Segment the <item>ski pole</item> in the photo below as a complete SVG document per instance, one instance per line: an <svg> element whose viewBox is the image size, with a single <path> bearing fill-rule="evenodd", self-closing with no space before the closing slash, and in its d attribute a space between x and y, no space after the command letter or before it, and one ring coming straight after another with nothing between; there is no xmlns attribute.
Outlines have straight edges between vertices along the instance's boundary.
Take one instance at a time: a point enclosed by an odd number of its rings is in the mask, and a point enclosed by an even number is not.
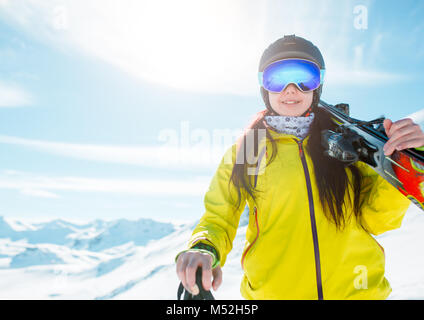
<svg viewBox="0 0 424 320"><path fill-rule="evenodd" d="M188 290L186 290L181 281L180 283L177 294L177 299L180 300L183 293L184 291L184 296L183 300L215 300L215 299L210 291L207 291L203 288L202 283L202 267L198 267L196 271L196 283L199 289L199 293L200 294L196 295L191 294Z"/></svg>

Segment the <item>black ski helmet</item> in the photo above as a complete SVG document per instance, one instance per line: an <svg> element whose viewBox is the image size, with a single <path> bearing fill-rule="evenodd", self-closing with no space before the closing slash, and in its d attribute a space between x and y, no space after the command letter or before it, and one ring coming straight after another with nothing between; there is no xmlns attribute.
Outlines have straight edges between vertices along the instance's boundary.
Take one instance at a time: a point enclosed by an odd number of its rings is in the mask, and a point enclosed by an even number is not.
<svg viewBox="0 0 424 320"><path fill-rule="evenodd" d="M316 63L321 69L325 69L325 65L323 57L319 49L311 42L301 37L293 35L285 35L284 37L277 40L268 46L268 48L263 53L259 65L259 72L263 72L266 66L273 62L287 58L297 58L306 59ZM268 95L268 91L262 87L260 88L262 97L268 110L275 114L275 112L270 105ZM316 90L315 88L314 97L315 101L319 101L322 90L322 84Z"/></svg>

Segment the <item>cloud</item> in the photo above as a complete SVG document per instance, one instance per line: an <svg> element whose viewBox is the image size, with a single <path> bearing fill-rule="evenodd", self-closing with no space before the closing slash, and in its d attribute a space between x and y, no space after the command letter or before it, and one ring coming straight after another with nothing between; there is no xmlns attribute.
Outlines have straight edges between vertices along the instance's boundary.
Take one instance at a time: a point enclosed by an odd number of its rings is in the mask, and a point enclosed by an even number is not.
<svg viewBox="0 0 424 320"><path fill-rule="evenodd" d="M29 139L0 135L0 143L16 145L42 152L48 153L54 155L73 158L83 160L130 165L143 166L158 168L172 168L182 170L186 169L191 170L194 168L212 168L216 167L226 151L232 143L231 136L225 141L218 141L214 143L211 137L206 136L204 140L192 146L173 145L165 144L158 146L127 146L105 145L77 144Z"/></svg>
<svg viewBox="0 0 424 320"><path fill-rule="evenodd" d="M6 189L17 190L25 195L47 198L58 198L57 192L91 192L108 193L132 195L142 195L146 196L150 195L189 196L197 196L202 195L206 192L210 182L210 177L206 177L198 176L189 181L187 179L181 180L137 179L113 179L93 178L69 176L55 177L43 175L38 175L24 172L10 171L3 171L0 175L0 189Z"/></svg>
<svg viewBox="0 0 424 320"><path fill-rule="evenodd" d="M198 168L216 168L227 150L242 133L242 129L216 129L210 130L203 128L190 129L188 121L182 121L179 130L168 128L164 128L159 132L156 145L125 146L115 145L101 145L69 143L30 139L0 135L0 143L21 146L30 149L58 156L68 157L83 160L161 168L171 168L180 170Z"/></svg>
<svg viewBox="0 0 424 320"><path fill-rule="evenodd" d="M424 128L424 109L422 109L409 115L404 118L411 118L414 122L418 124L423 128Z"/></svg>
<svg viewBox="0 0 424 320"><path fill-rule="evenodd" d="M0 2L4 18L18 25L33 36L65 51L74 51L92 56L108 63L130 74L150 82L190 91L213 93L224 93L258 97L257 68L261 54L270 43L285 34L296 34L310 39L322 49L327 66L327 83L333 85L377 86L408 80L406 76L377 67L380 55L388 53L380 51L382 44L392 40L378 29L367 34L362 43L354 43L358 32L353 26L353 1L329 1L325 6L315 1L305 1L306 5L301 6L295 1L250 1L236 0L229 2L224 0L208 1L186 0L177 1L171 0L146 1L128 0L124 4L111 0L93 0L89 1L75 0L71 2L38 0L28 1L20 0ZM334 33L335 27L339 31L332 37L327 36ZM330 62L334 62L337 67L331 68ZM307 24L299 22L307 20Z"/></svg>
<svg viewBox="0 0 424 320"><path fill-rule="evenodd" d="M47 198L51 198L55 199L56 198L60 198L59 196L51 192L43 190L37 189L33 189L24 188L20 189L20 191L23 195L26 195L36 197Z"/></svg>
<svg viewBox="0 0 424 320"><path fill-rule="evenodd" d="M14 85L11 85L0 82L0 107L15 107L26 106L32 104L32 99L30 95L22 89Z"/></svg>
<svg viewBox="0 0 424 320"><path fill-rule="evenodd" d="M355 69L342 65L332 65L329 63L330 65L327 69L325 80L325 85L336 86L354 85L361 86L378 86L385 85L407 81L411 79L411 76L407 75L398 74L381 71L366 69L359 67Z"/></svg>
<svg viewBox="0 0 424 320"><path fill-rule="evenodd" d="M353 38L352 2L347 1L341 9L337 0L324 5L311 1L306 6L300 6L294 1L287 1L283 4L277 1L262 2L235 0L230 2L223 0L211 1L183 0L179 1L167 0L149 1L127 0L124 5L115 1L102 0L62 2L58 1L47 2L39 0L27 1L16 0L1 3L7 19L15 22L32 35L64 50L72 49L93 56L147 81L185 90L213 93L229 93L239 95L257 96L257 66L263 50L273 41L284 34L296 34L307 37L319 45L325 54L326 61L333 61L342 66L328 71L328 79L335 84L359 85L381 84L381 80L388 81L403 81L402 77L367 66L361 66L353 73L345 73L351 66L351 61L376 61L382 39L380 34L370 40L371 51L364 44L356 45L356 58L351 56L355 46L349 39ZM332 32L336 25L339 31L337 36L328 38L328 34ZM330 8L340 9L336 17ZM308 24L297 22L308 19Z"/></svg>
<svg viewBox="0 0 424 320"><path fill-rule="evenodd" d="M18 25L34 37L65 50L69 49L93 56L147 81L186 90L212 93L223 92L241 94L246 94L248 88L256 93L256 69L258 54L255 44L260 43L263 37L266 7L259 3L235 0L230 3L224 0L208 1L186 0L176 1L168 0L148 1L128 0L123 4L117 1L101 0L64 2L60 1L15 1L0 2L5 19ZM252 67L247 69L246 64Z"/></svg>

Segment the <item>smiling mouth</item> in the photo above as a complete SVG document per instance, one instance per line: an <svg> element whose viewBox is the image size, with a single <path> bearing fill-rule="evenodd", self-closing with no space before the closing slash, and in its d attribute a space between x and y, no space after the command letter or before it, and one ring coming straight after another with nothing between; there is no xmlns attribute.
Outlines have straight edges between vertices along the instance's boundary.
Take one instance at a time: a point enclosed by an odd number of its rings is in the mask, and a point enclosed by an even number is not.
<svg viewBox="0 0 424 320"><path fill-rule="evenodd" d="M301 101L292 100L288 100L286 101L282 101L283 104L291 105L295 105L301 102Z"/></svg>

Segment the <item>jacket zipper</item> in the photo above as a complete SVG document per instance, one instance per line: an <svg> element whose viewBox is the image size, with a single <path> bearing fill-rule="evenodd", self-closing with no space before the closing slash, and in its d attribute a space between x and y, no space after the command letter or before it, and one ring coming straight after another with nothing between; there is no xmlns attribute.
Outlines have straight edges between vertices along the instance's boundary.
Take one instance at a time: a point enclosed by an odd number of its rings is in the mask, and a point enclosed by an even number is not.
<svg viewBox="0 0 424 320"><path fill-rule="evenodd" d="M256 224L257 232L256 236L254 240L248 247L245 251L242 257L242 263L241 261L242 267L244 270L244 261L246 256L248 252L253 246L256 241L257 241L259 234L259 228L257 214L257 209L255 206L254 208L255 222Z"/></svg>
<svg viewBox="0 0 424 320"><path fill-rule="evenodd" d="M242 256L242 260L241 262L243 270L244 268L244 261L246 256L248 252L253 246L256 241L257 241L259 234L260 231L258 222L257 213L257 208L255 205L254 210L255 220L257 231L257 232L256 236L254 240L248 247L245 251ZM255 174L255 178L254 187L256 188L257 183L258 173L261 162L262 159L266 152L266 148L263 148L259 156L258 161L258 162Z"/></svg>
<svg viewBox="0 0 424 320"><path fill-rule="evenodd" d="M314 248L315 265L316 273L316 277L318 297L319 300L323 300L323 291L322 284L321 269L319 247L318 238L314 208L313 198L312 191L311 182L308 168L306 160L304 154L302 143L303 139L299 141L295 139L298 144L299 148L299 152L303 167L305 175L307 187L309 204L310 217Z"/></svg>

